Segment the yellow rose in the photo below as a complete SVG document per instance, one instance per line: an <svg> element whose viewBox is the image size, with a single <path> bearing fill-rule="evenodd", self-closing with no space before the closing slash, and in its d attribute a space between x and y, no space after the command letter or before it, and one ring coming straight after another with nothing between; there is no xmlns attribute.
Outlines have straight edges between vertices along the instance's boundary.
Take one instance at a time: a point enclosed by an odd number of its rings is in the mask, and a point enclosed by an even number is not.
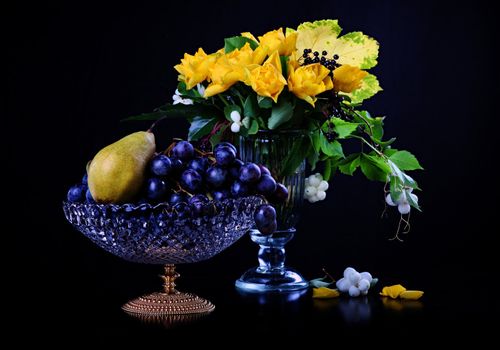
<svg viewBox="0 0 500 350"><path fill-rule="evenodd" d="M356 67L348 65L343 65L333 71L333 82L335 91L341 91L346 93L350 93L357 89L361 86L362 80L368 73Z"/></svg>
<svg viewBox="0 0 500 350"><path fill-rule="evenodd" d="M267 47L270 52L278 51L280 55L288 56L295 51L295 47L297 36L296 32L291 33L285 37L285 35L281 27L277 30L271 31L259 37L259 42L261 47Z"/></svg>
<svg viewBox="0 0 500 350"><path fill-rule="evenodd" d="M256 93L261 96L270 97L275 102L277 102L278 97L287 83L282 74L282 69L278 51L274 51L274 53L266 60L262 66L258 66L250 72L248 81Z"/></svg>
<svg viewBox="0 0 500 350"><path fill-rule="evenodd" d="M289 74L288 79L288 89L299 98L304 100L314 106L315 102L317 99L315 96L334 87L330 76L329 75L330 71L319 63L316 63L296 68L293 63L288 65Z"/></svg>
<svg viewBox="0 0 500 350"><path fill-rule="evenodd" d="M184 58L180 60L182 62L174 67L180 74L178 78L180 81L184 81L188 90L207 79L210 69L216 61L216 55L207 55L202 48L199 48L195 55L184 54Z"/></svg>
<svg viewBox="0 0 500 350"><path fill-rule="evenodd" d="M209 70L209 80L211 81L210 85L206 88L204 95L206 97L210 97L225 91L229 89L233 85L239 81L244 81L246 80L249 67L253 67L254 61L254 52L247 42L241 49L237 49L227 54L219 56L216 61Z"/></svg>

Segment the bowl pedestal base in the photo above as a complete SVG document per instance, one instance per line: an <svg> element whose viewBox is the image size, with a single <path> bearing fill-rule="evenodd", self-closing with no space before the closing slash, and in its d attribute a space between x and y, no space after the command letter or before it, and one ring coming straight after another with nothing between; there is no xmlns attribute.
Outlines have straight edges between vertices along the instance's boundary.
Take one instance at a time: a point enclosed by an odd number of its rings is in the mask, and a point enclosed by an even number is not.
<svg viewBox="0 0 500 350"><path fill-rule="evenodd" d="M209 301L190 293L181 293L175 289L175 279L181 276L175 270L175 264L167 264L164 268L164 275L160 276L164 281L164 291L150 294L137 298L126 303L122 308L127 313L138 316L156 316L177 315L198 314L211 313L216 307Z"/></svg>

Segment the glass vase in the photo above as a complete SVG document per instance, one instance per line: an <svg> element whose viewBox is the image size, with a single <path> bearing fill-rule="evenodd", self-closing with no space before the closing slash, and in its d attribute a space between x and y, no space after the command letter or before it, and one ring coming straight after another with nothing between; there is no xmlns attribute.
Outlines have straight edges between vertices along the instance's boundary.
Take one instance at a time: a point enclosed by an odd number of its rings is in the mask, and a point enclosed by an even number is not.
<svg viewBox="0 0 500 350"><path fill-rule="evenodd" d="M304 159L294 172L285 176L282 172L285 165L285 161L296 142L301 142L303 137L308 137L300 131L291 130L279 132L270 132L262 131L257 134L240 138L239 149L241 159L245 162L252 162L265 165L269 169L276 180L284 185L289 190L289 196L285 203L274 206L277 213L278 229L271 235L261 235L259 231L255 229L250 230L250 239L259 245L258 259L259 265L246 271L235 283L237 288L246 292L278 292L295 291L307 288L308 283L301 274L285 265L285 245L294 237L295 231L294 226L298 223L300 210L304 199L305 161Z"/></svg>

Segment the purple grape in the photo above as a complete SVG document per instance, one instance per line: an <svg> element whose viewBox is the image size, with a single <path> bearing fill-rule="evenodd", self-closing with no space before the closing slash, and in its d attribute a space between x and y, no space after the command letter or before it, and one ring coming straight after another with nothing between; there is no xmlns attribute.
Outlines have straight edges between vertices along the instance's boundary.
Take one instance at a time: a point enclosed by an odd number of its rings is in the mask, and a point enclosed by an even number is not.
<svg viewBox="0 0 500 350"><path fill-rule="evenodd" d="M151 173L157 176L168 176L172 169L172 163L170 159L170 158L163 154L161 154L154 157L153 158L150 163L150 169Z"/></svg>
<svg viewBox="0 0 500 350"><path fill-rule="evenodd" d="M228 168L230 176L234 179L239 179L239 174L240 170L244 163L240 160L239 159L235 159L232 164Z"/></svg>
<svg viewBox="0 0 500 350"><path fill-rule="evenodd" d="M212 192L212 197L217 201L222 201L231 197L231 196L230 192L226 189L220 189Z"/></svg>
<svg viewBox="0 0 500 350"><path fill-rule="evenodd" d="M185 218L191 215L191 207L186 203L184 201L173 206L174 213L176 213L178 218Z"/></svg>
<svg viewBox="0 0 500 350"><path fill-rule="evenodd" d="M72 186L69 190L67 194L67 200L71 202L81 202L84 200L87 188L85 185L79 184L78 185Z"/></svg>
<svg viewBox="0 0 500 350"><path fill-rule="evenodd" d="M191 160L188 164L187 168L190 169L196 170L197 172L201 174L205 173L206 170L208 165L208 160L207 158L199 157Z"/></svg>
<svg viewBox="0 0 500 350"><path fill-rule="evenodd" d="M282 184L278 183L276 189L272 195L271 196L272 200L277 203L282 203L287 201L289 193L287 188Z"/></svg>
<svg viewBox="0 0 500 350"><path fill-rule="evenodd" d="M258 192L265 195L271 194L275 192L277 187L277 184L273 177L267 174L263 174L258 182L256 187Z"/></svg>
<svg viewBox="0 0 500 350"><path fill-rule="evenodd" d="M262 234L267 235L272 234L276 230L277 226L276 217L276 213L275 208L268 204L263 204L257 208L254 214L254 218L257 228Z"/></svg>
<svg viewBox="0 0 500 350"><path fill-rule="evenodd" d="M86 196L86 201L89 203L95 203L95 201L90 191L91 190L87 188L85 198Z"/></svg>
<svg viewBox="0 0 500 350"><path fill-rule="evenodd" d="M227 166L229 165L235 160L236 156L236 152L231 148L227 146L222 146L217 149L214 154L217 164L221 166Z"/></svg>
<svg viewBox="0 0 500 350"><path fill-rule="evenodd" d="M170 197L169 203L173 206L179 203L183 202L187 202L186 196L182 193L173 193Z"/></svg>
<svg viewBox="0 0 500 350"><path fill-rule="evenodd" d="M147 198L148 198L155 201L162 199L166 195L168 190L168 186L165 181L159 178L151 178L147 180L146 187L146 194Z"/></svg>
<svg viewBox="0 0 500 350"><path fill-rule="evenodd" d="M235 181L232 185L231 188L231 192L232 196L236 198L238 197L242 197L246 196L249 192L249 188L246 184L239 181Z"/></svg>
<svg viewBox="0 0 500 350"><path fill-rule="evenodd" d="M180 159L184 161L190 159L194 157L194 148L192 144L187 141L179 141L174 147L172 151L173 156Z"/></svg>
<svg viewBox="0 0 500 350"><path fill-rule="evenodd" d="M87 186L88 184L88 176L86 172L82 178L81 182L82 184Z"/></svg>
<svg viewBox="0 0 500 350"><path fill-rule="evenodd" d="M219 166L216 165L209 168L208 169L206 173L206 181L211 185L216 188L220 187L225 183L227 175L227 170L224 169Z"/></svg>
<svg viewBox="0 0 500 350"><path fill-rule="evenodd" d="M235 152L233 153L237 154L237 150L235 146L232 144L228 142L220 142L220 143L216 145L213 152L214 152L214 155L218 149L222 147L228 147L230 148Z"/></svg>
<svg viewBox="0 0 500 350"><path fill-rule="evenodd" d="M183 168L183 164L181 160L175 157L172 157L170 158L171 162L171 166L173 171L175 172L179 172Z"/></svg>
<svg viewBox="0 0 500 350"><path fill-rule="evenodd" d="M241 167L239 175L239 180L244 183L253 183L257 182L260 179L261 175L260 167L253 163L246 163Z"/></svg>
<svg viewBox="0 0 500 350"><path fill-rule="evenodd" d="M192 204L198 202L204 203L208 203L209 201L208 197L203 194L197 194L188 199L188 203Z"/></svg>
<svg viewBox="0 0 500 350"><path fill-rule="evenodd" d="M260 170L261 170L261 175L265 175L266 174L272 176L272 175L269 169L265 166L261 164L258 165Z"/></svg>
<svg viewBox="0 0 500 350"><path fill-rule="evenodd" d="M200 174L196 171L192 169L187 169L182 173L180 182L183 188L190 192L195 192L202 188L202 178Z"/></svg>

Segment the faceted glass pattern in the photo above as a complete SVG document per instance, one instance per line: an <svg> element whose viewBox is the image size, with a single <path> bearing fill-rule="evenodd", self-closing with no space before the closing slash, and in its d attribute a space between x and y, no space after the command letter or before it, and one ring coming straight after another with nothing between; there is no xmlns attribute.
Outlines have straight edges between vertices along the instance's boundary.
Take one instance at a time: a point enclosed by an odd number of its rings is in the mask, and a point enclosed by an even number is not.
<svg viewBox="0 0 500 350"><path fill-rule="evenodd" d="M242 237L254 224L254 210L265 201L259 195L235 199L230 199L220 202L215 201L208 203L215 208L215 214L195 218L188 214L186 218L181 218L171 206L165 203L154 206L147 204L134 205L128 204L120 205L106 204L76 203L64 202L63 207L66 218L75 227L93 242L105 250L128 261L153 264L168 264L191 263L208 259L221 252Z"/></svg>

